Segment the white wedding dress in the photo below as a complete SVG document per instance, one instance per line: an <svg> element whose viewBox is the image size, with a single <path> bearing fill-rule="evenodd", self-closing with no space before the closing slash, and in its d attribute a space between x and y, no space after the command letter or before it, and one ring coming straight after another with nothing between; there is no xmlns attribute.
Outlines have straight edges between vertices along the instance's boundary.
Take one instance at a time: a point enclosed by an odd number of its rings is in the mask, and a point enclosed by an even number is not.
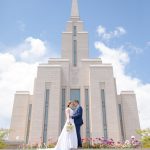
<svg viewBox="0 0 150 150"><path fill-rule="evenodd" d="M77 137L76 130L74 122L74 120L69 117L73 116L73 112L74 113L72 109L71 108L67 108L65 112L66 112L66 122L58 139L58 141L55 147L56 148L48 148L45 150L70 150L71 148L76 149L77 149ZM73 128L69 133L66 128L66 127L68 123L68 122L72 123L73 127Z"/></svg>
<svg viewBox="0 0 150 150"><path fill-rule="evenodd" d="M77 136L75 127L74 120L69 117L74 115L72 114L74 113L72 109L71 108L67 108L66 111L66 117L67 119L63 129L60 135L57 143L54 149L57 150L70 150L72 148L77 148ZM66 130L66 126L68 122L72 123L73 127L73 130L69 132Z"/></svg>

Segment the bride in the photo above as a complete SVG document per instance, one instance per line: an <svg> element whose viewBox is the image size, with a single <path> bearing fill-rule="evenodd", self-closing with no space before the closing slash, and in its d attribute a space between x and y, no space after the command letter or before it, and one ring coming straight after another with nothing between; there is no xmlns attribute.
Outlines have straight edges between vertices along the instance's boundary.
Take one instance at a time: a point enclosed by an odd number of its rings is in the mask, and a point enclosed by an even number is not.
<svg viewBox="0 0 150 150"><path fill-rule="evenodd" d="M50 148L47 150L64 150L77 149L78 146L76 145L78 145L77 142L78 144L77 140L76 127L75 129L74 119L70 118L73 116L74 111L72 110L73 106L73 102L68 102L67 107L65 111L66 117L66 122L58 139L58 141L55 147L56 148Z"/></svg>
<svg viewBox="0 0 150 150"><path fill-rule="evenodd" d="M58 141L54 149L57 150L69 150L75 148L76 150L77 146L77 137L76 130L75 126L74 121L71 117L72 117L74 112L73 111L71 108L73 108L73 102L68 102L67 107L65 113L66 111L66 122L62 131L58 139Z"/></svg>

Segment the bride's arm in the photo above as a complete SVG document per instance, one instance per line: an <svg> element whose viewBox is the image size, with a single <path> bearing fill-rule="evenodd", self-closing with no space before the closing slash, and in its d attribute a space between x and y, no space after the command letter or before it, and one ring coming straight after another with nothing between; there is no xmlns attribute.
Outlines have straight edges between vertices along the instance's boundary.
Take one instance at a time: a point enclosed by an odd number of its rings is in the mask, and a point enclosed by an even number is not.
<svg viewBox="0 0 150 150"><path fill-rule="evenodd" d="M82 110L83 112L82 107L80 107L77 111L72 117L72 119L76 119L77 118L82 117Z"/></svg>
<svg viewBox="0 0 150 150"><path fill-rule="evenodd" d="M70 110L68 108L66 111L66 117L68 124L70 121Z"/></svg>

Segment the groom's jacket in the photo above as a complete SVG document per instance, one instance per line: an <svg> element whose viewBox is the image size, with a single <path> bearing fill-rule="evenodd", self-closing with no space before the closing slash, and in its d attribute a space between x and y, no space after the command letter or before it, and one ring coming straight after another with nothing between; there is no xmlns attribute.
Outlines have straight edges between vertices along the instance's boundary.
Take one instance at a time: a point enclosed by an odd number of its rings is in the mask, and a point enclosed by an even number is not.
<svg viewBox="0 0 150 150"><path fill-rule="evenodd" d="M82 115L83 111L82 107L80 105L78 109L77 107L77 111L76 109L75 112L73 116L72 117L74 120L75 125L80 125L80 127L83 123Z"/></svg>

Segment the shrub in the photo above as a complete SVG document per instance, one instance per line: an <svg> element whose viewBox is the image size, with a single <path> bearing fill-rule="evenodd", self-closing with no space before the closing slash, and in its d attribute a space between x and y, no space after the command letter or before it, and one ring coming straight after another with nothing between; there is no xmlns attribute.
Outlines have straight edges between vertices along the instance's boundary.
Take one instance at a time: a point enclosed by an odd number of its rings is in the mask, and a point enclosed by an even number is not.
<svg viewBox="0 0 150 150"><path fill-rule="evenodd" d="M2 149L6 147L7 146L4 141L5 136L7 135L9 131L8 130L0 129L0 149Z"/></svg>
<svg viewBox="0 0 150 150"><path fill-rule="evenodd" d="M146 129L142 130L137 130L137 132L141 137L142 146L145 148L150 148L150 129Z"/></svg>
<svg viewBox="0 0 150 150"><path fill-rule="evenodd" d="M2 141L0 141L0 149L6 148L7 145Z"/></svg>
<svg viewBox="0 0 150 150"><path fill-rule="evenodd" d="M51 143L50 145L49 143L47 147L50 148L54 148L56 144L55 143Z"/></svg>

